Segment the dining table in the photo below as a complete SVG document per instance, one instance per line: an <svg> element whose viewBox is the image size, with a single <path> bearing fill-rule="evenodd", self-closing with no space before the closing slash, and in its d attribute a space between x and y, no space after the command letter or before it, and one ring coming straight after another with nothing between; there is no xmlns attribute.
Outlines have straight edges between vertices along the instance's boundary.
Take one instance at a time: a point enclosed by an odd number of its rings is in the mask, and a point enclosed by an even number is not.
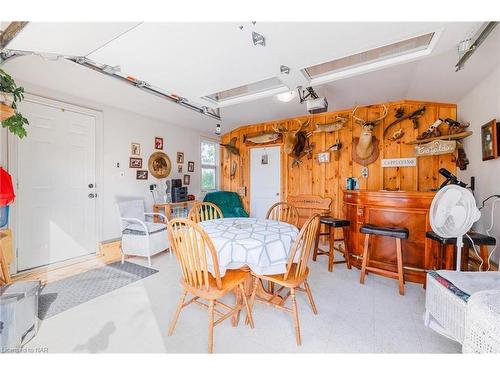
<svg viewBox="0 0 500 375"><path fill-rule="evenodd" d="M213 242L216 251L220 274L222 278L228 269L235 269L248 268L254 275L268 275L285 273L291 250L299 231L294 225L284 222L272 220L253 218L224 218L222 219L208 220L199 223ZM260 281L256 292L257 296L276 304L280 304L282 298L267 291ZM249 277L245 285L246 293L251 293L253 278ZM214 267L209 260L208 265L209 269ZM237 325L237 320L232 322Z"/></svg>

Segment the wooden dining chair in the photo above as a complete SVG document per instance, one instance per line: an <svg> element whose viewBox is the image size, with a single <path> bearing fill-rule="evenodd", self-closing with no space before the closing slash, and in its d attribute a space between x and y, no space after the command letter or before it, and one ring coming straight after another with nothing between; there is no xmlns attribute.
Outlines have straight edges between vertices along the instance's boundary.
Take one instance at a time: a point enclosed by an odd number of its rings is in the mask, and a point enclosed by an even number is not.
<svg viewBox="0 0 500 375"><path fill-rule="evenodd" d="M295 291L304 291L307 295L314 314L318 314L307 279L309 273L308 262L314 249L315 241L319 228L320 218L320 214L315 214L306 221L301 230L292 247L285 273L273 275L259 275L253 274L254 278L254 283L250 303L252 309L254 302L258 302L273 306L284 311L292 313L294 320L296 339L297 345L301 345L301 338ZM269 281L280 286L267 301L256 296L257 289L259 284L259 279ZM271 302L285 288L290 289L279 304L275 304ZM291 299L291 308L285 307L284 304L287 300L289 296ZM296 263L294 260L296 259L296 254L298 254ZM301 285L305 286L302 289Z"/></svg>
<svg viewBox="0 0 500 375"><path fill-rule="evenodd" d="M191 209L188 214L188 218L193 221L197 223L208 220L220 219L224 217L223 216L221 209L216 205L212 203L208 202L201 202L194 205Z"/></svg>
<svg viewBox="0 0 500 375"><path fill-rule="evenodd" d="M214 327L229 317L236 317L242 308L242 300L247 312L247 320L252 328L254 327L251 311L243 286L249 272L241 269L233 270L227 270L224 277L220 276L217 254L213 243L201 226L189 219L179 218L170 221L168 225L168 234L171 246L181 266L182 276L180 283L183 291L168 332L169 337L173 334L177 320L182 309L190 304L195 303L208 310L209 331L208 336L208 352L213 353L213 331ZM230 306L217 300L233 290L237 297L235 306ZM195 296L188 301L184 302L188 293ZM199 299L207 300L208 304L200 302ZM216 307L224 308L224 312L219 311ZM214 313L218 316L218 320L214 321Z"/></svg>
<svg viewBox="0 0 500 375"><path fill-rule="evenodd" d="M279 221L288 223L297 226L299 218L299 213L296 207L291 205L286 202L278 202L271 206L268 211L266 215L266 219Z"/></svg>

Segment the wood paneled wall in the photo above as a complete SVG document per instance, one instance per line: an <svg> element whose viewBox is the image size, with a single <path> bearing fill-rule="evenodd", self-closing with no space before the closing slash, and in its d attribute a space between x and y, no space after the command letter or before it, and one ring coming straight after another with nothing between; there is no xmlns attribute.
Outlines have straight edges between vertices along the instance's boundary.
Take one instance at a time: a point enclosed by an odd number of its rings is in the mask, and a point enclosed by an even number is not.
<svg viewBox="0 0 500 375"><path fill-rule="evenodd" d="M352 109L313 115L309 130L313 130L316 123L329 123L338 116L349 117L349 120L340 131L331 133L316 133L310 138L314 146L313 159L303 158L300 166L291 167L292 159L282 151L282 163L281 196L283 201L290 195L298 195L309 194L332 198L332 214L342 218L342 191L345 187L345 178L350 177L358 177L361 189L375 190L388 189L399 189L409 191L426 191L437 188L443 179L438 173L439 168L444 167L454 173L456 169L455 162L455 154L419 157L417 167L393 168L381 168L381 158L413 157L413 146L404 144L404 142L414 140L416 136L424 131L438 118L449 118L456 119L456 105L439 103L403 100L397 102L385 103L389 109L388 116L374 130L374 134L380 141L380 156L376 162L368 166L369 172L367 179L361 177L362 166L352 161L351 155L352 139L359 136L361 127L353 121L351 115ZM220 189L239 192L248 211L249 205L250 180L249 169L249 148L258 146L248 145L243 142L244 135L253 134L263 131L270 131L274 125L283 125L296 130L297 124L294 119L306 120L308 116L285 119L250 125L242 126L222 136L221 143L229 143L231 138L237 137L237 146L241 152L239 157L231 154L221 146L221 166ZM383 128L394 120L395 109L402 106L407 114L418 109L421 105L426 105L426 111L420 118L419 129L413 129L413 124L409 119L391 128L384 140L382 136ZM340 152L331 152L331 162L318 164L315 155L326 150L338 140L343 144ZM382 109L382 104L378 104L358 108L357 117L372 119L378 117ZM402 127L406 134L397 143L386 140L390 134ZM235 177L230 177L231 163L234 159L238 166ZM441 129L445 129L447 125L443 124ZM247 190L243 196L242 190Z"/></svg>

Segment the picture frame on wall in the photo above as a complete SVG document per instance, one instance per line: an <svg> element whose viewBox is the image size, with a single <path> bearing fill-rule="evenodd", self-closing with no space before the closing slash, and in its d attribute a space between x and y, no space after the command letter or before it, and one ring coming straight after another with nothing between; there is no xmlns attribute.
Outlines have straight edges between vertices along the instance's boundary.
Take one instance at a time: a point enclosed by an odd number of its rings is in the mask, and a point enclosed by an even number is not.
<svg viewBox="0 0 500 375"><path fill-rule="evenodd" d="M481 127L481 136L482 156L482 160L484 161L493 159L498 158L499 154L500 144L499 134L500 130L500 124L495 119L490 121L486 124Z"/></svg>
<svg viewBox="0 0 500 375"><path fill-rule="evenodd" d="M148 178L148 171L146 170L137 170L136 175L136 179L139 180L147 180Z"/></svg>
<svg viewBox="0 0 500 375"><path fill-rule="evenodd" d="M155 137L155 149L159 150L163 150L163 138L159 137Z"/></svg>
<svg viewBox="0 0 500 375"><path fill-rule="evenodd" d="M183 180L183 185L189 185L190 183L190 175L184 175Z"/></svg>
<svg viewBox="0 0 500 375"><path fill-rule="evenodd" d="M129 168L142 168L142 158L130 157L129 160Z"/></svg>
<svg viewBox="0 0 500 375"><path fill-rule="evenodd" d="M193 161L189 161L188 164L188 172L194 172L194 163Z"/></svg>
<svg viewBox="0 0 500 375"><path fill-rule="evenodd" d="M140 155L140 151L141 147L139 143L133 143L135 142L131 143L131 155L138 156Z"/></svg>
<svg viewBox="0 0 500 375"><path fill-rule="evenodd" d="M179 165L177 166L178 172L179 173L183 173L183 165Z"/></svg>
<svg viewBox="0 0 500 375"><path fill-rule="evenodd" d="M184 153L182 152L177 152L177 163L179 164L183 164L184 162Z"/></svg>

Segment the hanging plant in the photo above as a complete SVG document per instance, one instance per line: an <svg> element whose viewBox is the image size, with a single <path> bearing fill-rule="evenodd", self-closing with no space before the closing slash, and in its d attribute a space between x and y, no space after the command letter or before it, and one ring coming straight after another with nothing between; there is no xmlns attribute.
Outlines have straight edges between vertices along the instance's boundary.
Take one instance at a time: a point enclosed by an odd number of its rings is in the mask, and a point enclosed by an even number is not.
<svg viewBox="0 0 500 375"><path fill-rule="evenodd" d="M7 128L10 132L22 138L28 134L24 126L29 124L28 120L17 111L17 104L24 99L24 88L17 86L14 80L11 76L1 69L0 70L0 119L3 128Z"/></svg>

